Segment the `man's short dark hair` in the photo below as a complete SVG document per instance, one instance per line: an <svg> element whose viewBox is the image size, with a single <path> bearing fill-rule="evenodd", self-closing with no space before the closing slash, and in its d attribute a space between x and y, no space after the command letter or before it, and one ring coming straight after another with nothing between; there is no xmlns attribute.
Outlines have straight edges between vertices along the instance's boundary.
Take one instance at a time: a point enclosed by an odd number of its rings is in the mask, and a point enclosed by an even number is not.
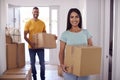
<svg viewBox="0 0 120 80"><path fill-rule="evenodd" d="M34 7L33 9L38 9L38 7Z"/></svg>

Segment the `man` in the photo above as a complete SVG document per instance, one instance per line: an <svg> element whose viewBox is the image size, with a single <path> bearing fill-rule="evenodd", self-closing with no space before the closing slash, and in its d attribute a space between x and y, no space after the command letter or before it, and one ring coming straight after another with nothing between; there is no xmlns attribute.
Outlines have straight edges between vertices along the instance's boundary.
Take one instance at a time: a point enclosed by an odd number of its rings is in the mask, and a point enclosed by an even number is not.
<svg viewBox="0 0 120 80"><path fill-rule="evenodd" d="M33 16L33 18L28 21L25 25L24 32L24 39L28 42L29 46L28 45L29 49L30 61L31 62L32 74L34 80L37 80L37 76L36 75L37 73L35 65L35 57L37 53L39 60L39 62L41 67L40 68L40 76L41 80L45 80L45 68L44 53L44 49L40 48L38 49L34 49L35 44L32 42L32 38L33 34L40 33L41 32L45 32L46 34L46 28L45 30L46 27L44 22L39 19L38 20L39 13L39 9L36 7L34 7L32 12ZM29 37L26 36L29 35Z"/></svg>

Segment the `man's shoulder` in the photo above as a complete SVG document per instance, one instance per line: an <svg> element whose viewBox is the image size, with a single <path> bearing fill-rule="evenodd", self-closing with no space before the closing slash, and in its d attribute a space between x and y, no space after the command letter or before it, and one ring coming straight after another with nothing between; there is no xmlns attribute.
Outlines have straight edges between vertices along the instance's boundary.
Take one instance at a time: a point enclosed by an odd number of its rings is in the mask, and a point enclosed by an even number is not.
<svg viewBox="0 0 120 80"><path fill-rule="evenodd" d="M33 21L34 20L30 19L25 22L28 23L29 23Z"/></svg>
<svg viewBox="0 0 120 80"><path fill-rule="evenodd" d="M39 22L44 23L44 21L40 19L38 19Z"/></svg>

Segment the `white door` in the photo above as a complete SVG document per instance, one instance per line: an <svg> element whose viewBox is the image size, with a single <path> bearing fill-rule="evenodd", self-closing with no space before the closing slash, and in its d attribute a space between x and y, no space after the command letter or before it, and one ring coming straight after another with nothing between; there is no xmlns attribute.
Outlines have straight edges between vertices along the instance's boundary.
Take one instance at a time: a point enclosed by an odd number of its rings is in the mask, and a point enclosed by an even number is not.
<svg viewBox="0 0 120 80"><path fill-rule="evenodd" d="M58 31L59 33L58 26L59 26L58 22L59 24L58 20L59 10L59 6L50 6L50 25L49 23L50 29L50 33L55 34L57 37L58 35ZM49 56L50 54L49 59L49 63L52 64L58 64L58 57L57 48L53 49L50 49ZM58 43L58 40L56 40L56 43Z"/></svg>

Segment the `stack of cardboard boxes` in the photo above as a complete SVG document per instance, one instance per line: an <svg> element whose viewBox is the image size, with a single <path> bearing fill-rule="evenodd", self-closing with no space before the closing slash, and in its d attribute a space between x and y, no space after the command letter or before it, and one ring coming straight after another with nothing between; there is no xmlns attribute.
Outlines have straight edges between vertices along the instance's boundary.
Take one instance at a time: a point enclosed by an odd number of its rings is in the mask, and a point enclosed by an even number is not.
<svg viewBox="0 0 120 80"><path fill-rule="evenodd" d="M7 63L6 61L7 65L7 70L3 73L4 74L0 76L0 80L32 80L31 75L31 70L30 66L26 66L25 63L25 44L23 43L13 43L12 38L10 36L6 36L6 57L7 61L6 59Z"/></svg>

